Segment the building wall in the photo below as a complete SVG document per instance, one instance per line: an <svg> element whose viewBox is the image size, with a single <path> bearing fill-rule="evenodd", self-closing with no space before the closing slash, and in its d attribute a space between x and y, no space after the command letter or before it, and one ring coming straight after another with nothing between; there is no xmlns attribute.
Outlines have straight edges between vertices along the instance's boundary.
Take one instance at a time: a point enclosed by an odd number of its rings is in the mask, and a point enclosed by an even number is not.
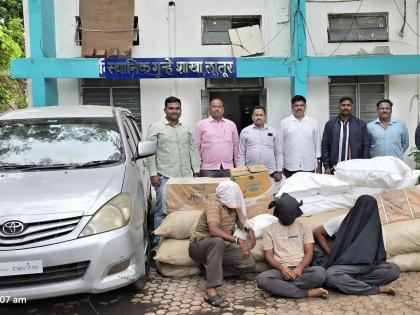
<svg viewBox="0 0 420 315"><path fill-rule="evenodd" d="M290 51L289 28L289 0L238 0L222 1L188 0L176 1L175 9L168 7L168 0L135 0L135 15L139 16L140 45L133 48L133 57L200 56L232 56L230 46L201 46L201 16L222 15L262 15L261 25L264 43L272 42L265 49L265 56L288 56ZM335 55L355 55L361 48L371 54L375 46L389 46L391 54L416 54L419 50L417 37L413 30L418 32L418 13L416 0L407 0L407 25L405 25L403 36L399 35L403 20L393 1L380 1L380 7L377 0L363 1L308 1L306 9L308 30L308 54L324 56ZM151 123L163 117L163 100L170 95L175 95L181 98L183 105L182 121L192 127L200 118L201 90L206 87L203 79L141 80L141 103L143 130ZM355 13L361 4L359 12L389 12L389 42L377 43L327 43L328 13ZM409 129L411 146L414 146L414 132L418 119L418 107L419 81L417 75L394 76L389 77L388 97L394 102L394 116L406 121ZM81 49L74 43L75 25L75 17L78 13L78 1L69 1L55 0L57 57L80 57ZM267 92L268 123L276 127L280 119L290 114L290 80L286 78L268 78L263 81ZM329 117L328 108L328 77L315 77L308 79L307 97L308 101L307 113L317 119L322 127ZM80 103L79 80L59 79L59 102L64 105ZM395 0L398 6L402 9L403 0ZM409 106L413 103L411 111Z"/></svg>

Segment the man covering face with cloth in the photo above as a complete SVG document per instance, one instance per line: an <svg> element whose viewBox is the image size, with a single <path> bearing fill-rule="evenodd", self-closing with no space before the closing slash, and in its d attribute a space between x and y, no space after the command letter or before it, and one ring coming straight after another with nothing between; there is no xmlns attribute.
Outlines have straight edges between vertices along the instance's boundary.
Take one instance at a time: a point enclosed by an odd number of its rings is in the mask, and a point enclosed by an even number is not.
<svg viewBox="0 0 420 315"><path fill-rule="evenodd" d="M314 237L327 255L318 255L314 263L322 266L327 269L326 285L347 294L360 295L375 295L380 293L384 294L395 295L395 290L387 284L399 278L400 269L396 264L386 262L385 244L376 199L367 195L362 195L356 201L355 205L347 214L331 219L314 230ZM330 237L335 238L331 247L328 241Z"/></svg>
<svg viewBox="0 0 420 315"><path fill-rule="evenodd" d="M264 272L258 275L256 280L258 287L270 293L275 296L279 296L293 298L304 298L311 297L324 298L328 297L328 291L320 287L324 282L326 278L326 273L324 268L317 266L307 267L313 258L313 244L314 242L311 227L296 219L303 214L300 208L301 204L296 200L285 192L280 198L270 203L269 208L275 207L273 214L280 220L274 223L267 228L263 236L263 243L265 254L265 259L273 269Z"/></svg>
<svg viewBox="0 0 420 315"><path fill-rule="evenodd" d="M248 272L253 272L255 268L255 261L250 256L251 250L255 244L255 236L253 231L247 220L245 204L240 188L237 183L230 181L224 181L219 184L216 190L217 200L215 204L210 205L205 209L200 217L197 225L190 238L189 250L189 254L192 259L204 266L207 280L207 288L205 300L210 305L223 308L229 306L228 302L221 297L215 289L223 284L223 277L242 275ZM242 229L247 229L247 240L239 239L232 235L236 224Z"/></svg>

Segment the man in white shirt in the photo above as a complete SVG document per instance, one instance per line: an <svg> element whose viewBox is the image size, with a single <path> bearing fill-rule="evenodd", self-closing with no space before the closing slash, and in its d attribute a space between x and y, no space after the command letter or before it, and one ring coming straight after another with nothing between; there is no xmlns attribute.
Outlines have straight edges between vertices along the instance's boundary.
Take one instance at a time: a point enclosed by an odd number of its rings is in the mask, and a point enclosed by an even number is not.
<svg viewBox="0 0 420 315"><path fill-rule="evenodd" d="M305 114L306 104L306 99L300 95L296 95L291 99L292 107L292 115L285 118L280 122L279 133L279 137L280 165L283 169L282 173L287 177L291 177L294 173L302 171L321 173L321 139L318 121Z"/></svg>

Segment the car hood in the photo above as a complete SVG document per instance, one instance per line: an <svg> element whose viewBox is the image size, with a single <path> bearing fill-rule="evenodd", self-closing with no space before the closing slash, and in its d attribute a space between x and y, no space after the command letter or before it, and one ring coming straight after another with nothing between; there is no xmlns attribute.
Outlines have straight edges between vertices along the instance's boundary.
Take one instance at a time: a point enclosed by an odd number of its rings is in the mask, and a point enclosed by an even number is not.
<svg viewBox="0 0 420 315"><path fill-rule="evenodd" d="M0 221L23 216L34 219L34 216L65 217L80 215L91 215L106 202L121 192L124 178L125 165L121 164L115 166L65 170L8 172L0 172Z"/></svg>

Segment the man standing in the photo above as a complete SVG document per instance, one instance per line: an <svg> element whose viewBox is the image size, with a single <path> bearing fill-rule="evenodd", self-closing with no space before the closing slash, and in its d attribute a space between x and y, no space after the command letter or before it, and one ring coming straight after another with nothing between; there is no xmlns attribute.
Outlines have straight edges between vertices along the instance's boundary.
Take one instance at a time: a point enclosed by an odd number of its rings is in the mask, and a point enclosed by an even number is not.
<svg viewBox="0 0 420 315"><path fill-rule="evenodd" d="M306 99L300 95L296 95L291 99L292 107L292 115L285 118L280 122L279 132L280 154L280 166L283 170L283 174L288 178L297 172L304 171L321 173L320 159L321 155L320 148L320 132L318 122L314 119L305 114L306 104Z"/></svg>
<svg viewBox="0 0 420 315"><path fill-rule="evenodd" d="M223 101L216 98L211 101L209 109L210 117L202 120L197 123L194 133L194 141L198 151L201 162L201 176L206 177L230 177L230 172L228 171L236 165L237 159L239 137L235 123L223 117L224 111Z"/></svg>
<svg viewBox="0 0 420 315"><path fill-rule="evenodd" d="M279 139L277 132L274 128L266 124L265 123L266 109L262 106L257 106L252 109L252 119L254 124L247 127L242 130L240 137L238 160L238 166L243 166L257 164L264 164L275 181L280 181L281 179L282 168L280 166Z"/></svg>
<svg viewBox="0 0 420 315"><path fill-rule="evenodd" d="M367 126L371 140L370 157L383 156L394 156L403 159L404 152L408 149L409 143L409 137L406 125L403 121L391 117L393 103L387 99L382 99L376 103L377 109L378 119L369 123Z"/></svg>
<svg viewBox="0 0 420 315"><path fill-rule="evenodd" d="M157 154L147 158L147 166L150 175L151 185L156 189L156 203L154 221L154 229L158 228L165 215L163 200L164 187L170 177L185 177L198 176L199 172L199 162L195 146L194 145L191 131L181 124L179 121L181 114L181 100L172 96L165 99L165 106L164 111L166 116L164 120L155 123L150 126L147 135L147 139L157 143ZM153 242L157 244L160 238L156 236Z"/></svg>
<svg viewBox="0 0 420 315"><path fill-rule="evenodd" d="M325 125L321 146L322 156L322 162L325 169L325 174L333 174L335 165L339 162L351 159L366 159L370 158L370 138L367 129L366 123L352 115L352 110L353 100L349 97L342 97L339 102L339 110L340 112L338 116L328 121Z"/></svg>

